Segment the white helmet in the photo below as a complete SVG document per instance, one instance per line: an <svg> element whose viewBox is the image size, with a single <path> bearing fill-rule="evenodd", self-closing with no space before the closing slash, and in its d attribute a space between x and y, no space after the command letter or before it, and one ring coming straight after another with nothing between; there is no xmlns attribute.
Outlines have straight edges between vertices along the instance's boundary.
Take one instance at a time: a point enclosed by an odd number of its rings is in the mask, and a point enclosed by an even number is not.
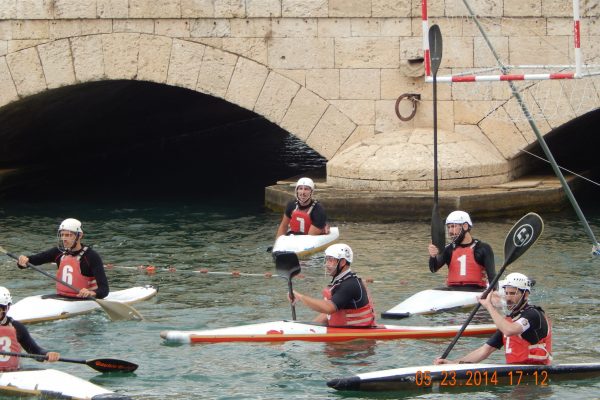
<svg viewBox="0 0 600 400"><path fill-rule="evenodd" d="M345 259L349 264L353 262L353 253L351 249L348 245L339 243L340 244L335 244L328 247L325 251L325 256L329 256L338 259Z"/></svg>
<svg viewBox="0 0 600 400"><path fill-rule="evenodd" d="M296 191L299 186L306 186L310 187L314 192L315 186L315 185L312 179L307 177L303 177L298 180L295 187Z"/></svg>
<svg viewBox="0 0 600 400"><path fill-rule="evenodd" d="M471 225L472 228L473 224L470 218L469 214L463 211L457 211L454 211L449 214L446 220L446 225L449 224L460 224L467 223L470 227Z"/></svg>
<svg viewBox="0 0 600 400"><path fill-rule="evenodd" d="M66 230L69 231L76 233L83 233L82 229L82 225L80 221L76 219L72 218L68 218L63 221L59 226L58 231Z"/></svg>
<svg viewBox="0 0 600 400"><path fill-rule="evenodd" d="M8 289L4 287L0 287L0 305L5 306L12 304L12 298L10 293Z"/></svg>
<svg viewBox="0 0 600 400"><path fill-rule="evenodd" d="M515 272L507 275L506 279L501 282L501 287L503 288L507 286L513 287L523 291L527 291L531 292L531 282L529 278L523 274Z"/></svg>

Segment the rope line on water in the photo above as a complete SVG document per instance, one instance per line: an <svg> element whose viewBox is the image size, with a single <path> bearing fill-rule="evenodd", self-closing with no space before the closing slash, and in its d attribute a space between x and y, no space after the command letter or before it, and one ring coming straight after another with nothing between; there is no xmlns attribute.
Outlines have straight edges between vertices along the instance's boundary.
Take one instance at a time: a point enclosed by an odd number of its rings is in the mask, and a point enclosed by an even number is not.
<svg viewBox="0 0 600 400"><path fill-rule="evenodd" d="M269 272L262 273L246 273L235 270L233 271L211 271L205 268L203 268L196 270L184 270L178 269L172 266L166 267L158 267L151 265L142 265L135 267L121 266L117 266L113 264L104 264L105 269L119 269L134 270L151 275L155 274L158 272L197 274L206 274L226 276L237 277L247 276L271 278L272 277L280 277L280 275Z"/></svg>
<svg viewBox="0 0 600 400"><path fill-rule="evenodd" d="M105 264L104 267L109 270L115 269L132 270L144 273L148 275L153 275L158 272L177 273L205 275L214 275L235 277L261 277L265 278L282 277L281 275L269 272L261 273L246 273L235 270L231 271L214 271L204 268L196 270L186 270L178 269L172 266L166 267L157 267L152 265L126 266L119 266L112 264ZM384 281L378 281L371 278L363 278L364 281L368 283L380 283ZM301 273L295 276L301 279L306 277Z"/></svg>

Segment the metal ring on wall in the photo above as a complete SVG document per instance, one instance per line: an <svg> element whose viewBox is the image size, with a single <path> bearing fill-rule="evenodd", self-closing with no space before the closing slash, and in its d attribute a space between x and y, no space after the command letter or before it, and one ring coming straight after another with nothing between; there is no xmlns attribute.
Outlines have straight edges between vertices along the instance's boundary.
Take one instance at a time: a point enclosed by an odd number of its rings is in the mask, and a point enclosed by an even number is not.
<svg viewBox="0 0 600 400"><path fill-rule="evenodd" d="M407 121L411 120L415 116L417 109L417 104L421 97L420 94L409 93L405 93L398 97L395 104L395 111L398 118L403 121ZM412 103L412 111L409 116L405 117L401 115L399 108L400 104L404 99L409 99Z"/></svg>

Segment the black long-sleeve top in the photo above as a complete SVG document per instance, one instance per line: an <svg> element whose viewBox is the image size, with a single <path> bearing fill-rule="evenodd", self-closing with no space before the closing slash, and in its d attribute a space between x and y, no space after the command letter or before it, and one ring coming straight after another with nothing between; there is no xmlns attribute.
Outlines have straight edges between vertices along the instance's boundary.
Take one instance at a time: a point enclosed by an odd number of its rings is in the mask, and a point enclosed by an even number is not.
<svg viewBox="0 0 600 400"><path fill-rule="evenodd" d="M89 247L83 254L80 260L81 273L88 277L94 277L97 283L96 298L101 299L105 298L109 292L109 287L102 260L99 254ZM56 247L51 249L34 255L28 256L30 264L39 265L53 262L60 266L60 259L64 252ZM77 252L70 252L69 254L76 256L84 249Z"/></svg>
<svg viewBox="0 0 600 400"><path fill-rule="evenodd" d="M484 242L474 239L476 243L474 247L474 256L475 260L479 265L483 266L487 274L488 282L492 282L496 275L494 255L493 251L490 245ZM429 268L431 272L436 272L444 265L449 265L451 261L453 252L456 247L467 247L472 246L473 242L467 244L451 245L446 246L443 252L435 257L429 257Z"/></svg>

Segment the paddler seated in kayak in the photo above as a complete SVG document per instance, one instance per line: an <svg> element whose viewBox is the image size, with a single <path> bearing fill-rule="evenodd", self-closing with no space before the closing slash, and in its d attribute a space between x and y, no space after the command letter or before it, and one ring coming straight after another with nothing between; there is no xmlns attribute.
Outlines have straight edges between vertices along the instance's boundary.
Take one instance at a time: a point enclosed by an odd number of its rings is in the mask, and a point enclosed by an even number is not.
<svg viewBox="0 0 600 400"><path fill-rule="evenodd" d="M365 284L356 274L351 271L350 266L353 260L353 252L347 244L335 244L328 247L325 251L325 267L328 274L332 277L332 281L323 291L323 299L314 298L300 293L294 290L295 302L301 302L311 309L320 313L313 321L320 323L325 323L329 326L375 326L375 315L374 308Z"/></svg>
<svg viewBox="0 0 600 400"><path fill-rule="evenodd" d="M20 353L23 348L29 353L43 355L47 356L47 361L54 362L58 360L61 355L57 352L49 352L40 347L31 336L26 327L21 323L7 316L8 311L12 302L12 298L8 289L4 287L0 287L0 337L2 345L0 349L0 372L15 371L20 369L20 361L21 357L3 354L1 352L7 352Z"/></svg>
<svg viewBox="0 0 600 400"><path fill-rule="evenodd" d="M428 246L429 256L429 268L432 273L436 272L444 265L448 265L448 272L447 283L448 289L457 290L480 290L486 288L488 283L495 279L495 263L493 250L489 244L473 238L471 232L473 224L468 213L456 210L450 213L446 220L447 231L451 241L440 254L438 248L432 243Z"/></svg>
<svg viewBox="0 0 600 400"><path fill-rule="evenodd" d="M313 180L307 177L303 177L297 181L295 188L295 195L296 199L288 202L278 229L276 235L276 239L281 236L287 234L305 234L312 235L329 234L329 228L325 211L321 204L316 200L312 198L315 187Z"/></svg>
<svg viewBox="0 0 600 400"><path fill-rule="evenodd" d="M92 248L81 243L83 235L82 225L79 220L72 218L67 218L58 227L58 247L33 255L28 256L20 255L18 261L18 265L21 269L26 268L28 262L34 265L39 265L52 262L58 264L57 278L81 289L77 292L59 283L56 283L57 294L62 296L84 298L94 297L100 299L105 298L109 292L108 282L101 257Z"/></svg>
<svg viewBox="0 0 600 400"><path fill-rule="evenodd" d="M498 329L481 347L466 355L454 361L439 358L435 360L435 364L467 363L478 363L487 358L495 351L504 346L506 363L511 364L543 364L547 365L551 363L552 341L551 325L542 308L529 304L528 299L532 284L528 277L520 273L510 273L500 285L504 294L500 296L495 292L483 299L479 299L480 303L487 309ZM497 301L498 297L504 297L508 311L505 317L492 304Z"/></svg>

